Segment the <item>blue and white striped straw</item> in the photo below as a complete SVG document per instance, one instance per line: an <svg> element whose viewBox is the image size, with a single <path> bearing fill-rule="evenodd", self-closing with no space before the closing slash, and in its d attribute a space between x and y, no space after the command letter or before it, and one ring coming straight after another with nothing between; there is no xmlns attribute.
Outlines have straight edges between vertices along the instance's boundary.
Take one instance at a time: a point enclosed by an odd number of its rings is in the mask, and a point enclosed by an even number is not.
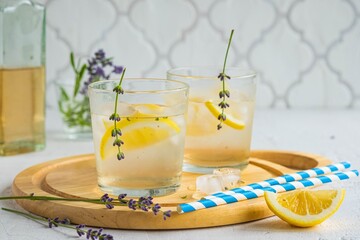
<svg viewBox="0 0 360 240"><path fill-rule="evenodd" d="M195 202L180 204L177 210L180 213L185 213L194 211L206 208L209 208L221 205L228 204L244 200L249 199L257 198L263 196L265 191L269 191L277 193L295 190L296 189L300 189L312 186L317 186L325 184L349 179L353 177L359 176L359 172L356 170L350 170L352 171L340 172L330 175L326 175L286 183L260 189L256 189L249 191L245 191L241 193L236 193L232 195L225 195L211 199L203 199Z"/></svg>
<svg viewBox="0 0 360 240"><path fill-rule="evenodd" d="M339 163L333 164L322 167L314 168L290 174L286 174L275 178L271 178L260 182L250 184L246 186L232 189L228 191L215 193L210 196L204 197L207 199L212 199L226 195L232 195L237 193L241 193L246 191L250 191L256 189L260 189L289 182L291 182L312 177L318 176L338 171L342 171L351 167L351 164L348 162L341 162Z"/></svg>

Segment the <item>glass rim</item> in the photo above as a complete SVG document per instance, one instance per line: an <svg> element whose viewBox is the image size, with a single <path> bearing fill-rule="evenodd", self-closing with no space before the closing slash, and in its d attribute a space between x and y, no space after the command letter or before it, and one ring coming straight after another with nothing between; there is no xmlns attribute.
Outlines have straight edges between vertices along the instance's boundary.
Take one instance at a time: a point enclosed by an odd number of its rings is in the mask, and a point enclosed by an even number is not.
<svg viewBox="0 0 360 240"><path fill-rule="evenodd" d="M204 76L190 75L175 73L173 73L180 70L199 69L218 69L216 68L222 69L222 67L218 66L192 66L188 67L179 67L170 69L167 71L167 75L172 76L174 76L183 78L202 79L218 79L218 77L213 75L209 76ZM229 66L231 67L226 67L226 69L232 69L241 70L247 72L242 75L234 76L230 76L232 80L233 79L241 79L255 77L257 76L257 72L253 70L248 68L237 67L233 67Z"/></svg>
<svg viewBox="0 0 360 240"><path fill-rule="evenodd" d="M176 92L187 91L189 90L189 86L188 84L181 81L165 79L157 78L124 78L123 81L129 80L134 81L142 81L140 80L147 81L147 80L158 81L175 83L183 86L181 87L176 87L168 89L150 90L128 90L124 89L124 93L130 94L147 93L161 93ZM97 92L103 92L114 93L112 89L110 90L95 88L94 86L99 84L106 83L114 83L112 82L118 83L120 79L116 79L112 78L110 79L97 81L90 84L89 83L88 89Z"/></svg>

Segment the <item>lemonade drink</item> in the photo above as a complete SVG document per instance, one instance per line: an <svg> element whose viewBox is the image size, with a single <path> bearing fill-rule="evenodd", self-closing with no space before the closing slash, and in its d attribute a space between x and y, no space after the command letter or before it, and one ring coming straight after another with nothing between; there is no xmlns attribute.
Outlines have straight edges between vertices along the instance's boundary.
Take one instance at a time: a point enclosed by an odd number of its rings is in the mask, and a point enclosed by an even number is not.
<svg viewBox="0 0 360 240"><path fill-rule="evenodd" d="M246 163L249 157L250 151L252 121L254 109L254 101L234 102L229 100L228 103L232 108L228 111L227 116L229 121L230 116L234 119L232 125L223 124L222 130L217 130L216 126L219 122L217 118L219 111L214 103L209 101L196 99L189 99L188 121L185 156L186 161L198 166L209 167L221 167L230 166L232 167ZM206 121L201 121L201 119L206 119ZM225 140L226 139L231 139L231 141Z"/></svg>
<svg viewBox="0 0 360 240"><path fill-rule="evenodd" d="M216 129L219 122L218 117L221 112L221 108L217 105L220 101L219 92L222 88L222 84L217 77L221 69L213 67L195 67L191 68L183 68L173 69L168 71L168 79L183 81L190 85L189 104L187 119L187 128L185 150L184 171L207 173L212 172L214 168L225 167L243 168L248 162L250 151L253 115L254 115L255 95L256 86L255 79L256 74L251 71L245 71L238 68L227 68L227 73L232 79L226 81L227 88L230 92L230 97L226 100L230 107L225 109L226 119L223 123L220 130Z"/></svg>
<svg viewBox="0 0 360 240"><path fill-rule="evenodd" d="M40 150L45 147L45 128L44 124L45 118L45 68L43 67L23 68L5 69L0 67L0 156L31 152L31 151ZM22 109L18 112L16 109Z"/></svg>
<svg viewBox="0 0 360 240"><path fill-rule="evenodd" d="M94 146L95 148L98 184L104 191L118 194L123 193L133 196L141 196L150 195L155 196L168 194L176 191L180 184L184 150L185 126L185 119L184 115L187 105L187 86L180 83L162 80L129 80L124 80L123 85L125 93L119 97L118 112L121 118L117 125L122 131L121 139L124 143L122 150L126 158L119 161L116 156L117 148L113 146L113 138L110 133L114 128L114 122L108 119L114 109L114 94L111 90L117 82L106 81L95 83L90 89L89 95L90 99ZM93 89L94 87L107 89L105 90Z"/></svg>

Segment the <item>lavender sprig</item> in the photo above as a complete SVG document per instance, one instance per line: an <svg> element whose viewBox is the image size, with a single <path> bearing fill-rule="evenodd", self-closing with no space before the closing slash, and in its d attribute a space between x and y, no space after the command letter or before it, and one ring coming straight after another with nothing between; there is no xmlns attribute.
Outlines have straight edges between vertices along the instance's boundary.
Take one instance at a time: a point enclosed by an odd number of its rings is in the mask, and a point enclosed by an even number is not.
<svg viewBox="0 0 360 240"><path fill-rule="evenodd" d="M5 208L0 208L3 210L9 212L26 217L27 218L43 224L47 224L49 228L58 227L60 226L63 227L75 230L80 238L82 235L86 236L86 240L87 239L97 240L95 239L104 240L112 240L114 239L112 235L104 233L102 233L103 229L103 228L98 229L100 230L94 230L90 228L86 229L84 224L82 224L75 226L69 224L71 224L70 220L66 218L62 220L61 220L57 217L53 219L49 218L39 217L38 216L26 213L11 209Z"/></svg>
<svg viewBox="0 0 360 240"><path fill-rule="evenodd" d="M165 220L171 216L171 210L166 211L162 212L161 210L161 206L157 203L153 203L153 197L150 196L146 197L141 197L137 200L131 199L127 200L125 199L127 195L128 194L120 194L118 197L117 201L112 198L106 193L101 197L101 201L105 203L107 208L110 209L114 208L114 204L120 204L127 205L129 209L135 210L139 210L147 212L151 210L155 216L156 215L161 211L163 215L163 219Z"/></svg>
<svg viewBox="0 0 360 240"><path fill-rule="evenodd" d="M121 86L122 84L123 78L126 71L126 68L124 68L122 72L122 74L119 83L113 90L116 94L114 108L114 113L108 119L114 121L114 128L111 133L111 136L115 138L114 143L113 141L113 146L117 146L118 151L117 155L117 159L120 160L124 159L125 157L124 153L121 150L121 145L125 144L124 143L120 138L122 135L121 129L117 127L117 121L118 123L121 119L118 113L117 112L117 107L119 94L123 94L125 92L124 91Z"/></svg>
<svg viewBox="0 0 360 240"><path fill-rule="evenodd" d="M217 105L221 108L221 112L218 116L218 120L221 122L217 125L217 129L219 130L222 128L222 124L226 119L225 109L231 106L226 102L226 98L229 98L230 96L230 91L226 89L225 83L226 79L231 79L231 77L225 74L226 65L228 54L232 39L234 31L235 30L231 30L231 32L227 48L225 58L222 72L218 75L218 77L222 83L222 89L219 93L219 98L220 96L221 102Z"/></svg>
<svg viewBox="0 0 360 240"><path fill-rule="evenodd" d="M152 196L145 197L141 197L137 200L133 199L126 199L127 194L120 194L116 199L111 197L106 193L98 199L76 198L64 198L44 196L39 196L32 194L28 196L18 196L0 197L0 201L3 200L8 200L12 199L14 200L18 199L31 200L35 200L58 201L70 201L85 202L104 205L108 209L112 209L116 206L126 206L133 210L138 210L147 212L151 210L155 216L160 212L161 212L165 221L171 215L171 211L161 211L161 207L158 203L154 203Z"/></svg>

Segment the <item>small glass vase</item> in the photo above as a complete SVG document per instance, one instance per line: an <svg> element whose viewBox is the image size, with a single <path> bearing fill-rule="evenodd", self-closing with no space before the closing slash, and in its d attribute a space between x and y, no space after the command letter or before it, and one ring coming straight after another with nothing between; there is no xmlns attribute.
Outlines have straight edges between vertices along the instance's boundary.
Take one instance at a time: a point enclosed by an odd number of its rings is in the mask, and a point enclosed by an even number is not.
<svg viewBox="0 0 360 240"><path fill-rule="evenodd" d="M66 138L71 139L92 139L91 118L89 100L87 94L83 94L79 93L74 96L74 81L69 79L64 81L57 81L56 83L57 101L59 113L61 117L63 126L64 133Z"/></svg>

